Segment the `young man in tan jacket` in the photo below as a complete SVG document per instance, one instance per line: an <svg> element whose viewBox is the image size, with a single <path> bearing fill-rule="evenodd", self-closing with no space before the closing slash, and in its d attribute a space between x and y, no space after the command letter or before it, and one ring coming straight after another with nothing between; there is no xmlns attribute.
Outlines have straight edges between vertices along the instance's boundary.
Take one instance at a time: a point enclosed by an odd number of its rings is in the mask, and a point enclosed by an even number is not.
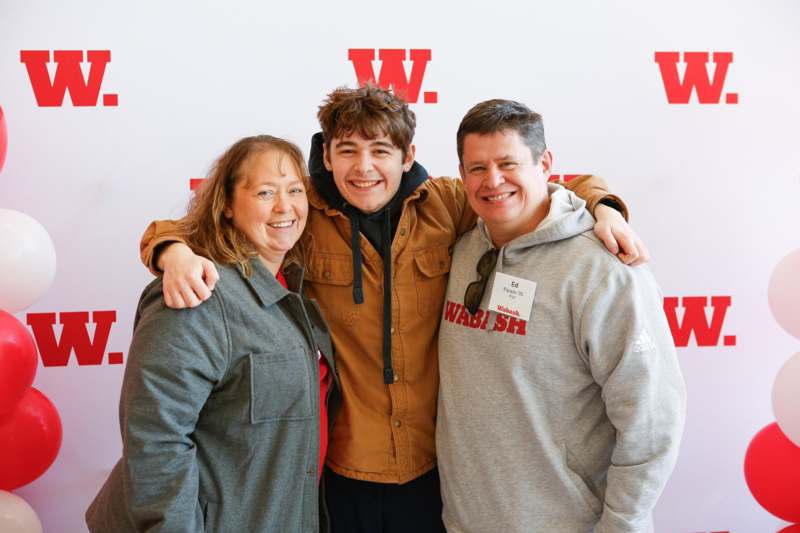
<svg viewBox="0 0 800 533"><path fill-rule="evenodd" d="M318 112L322 133L313 136L309 163L312 186L308 192L310 208L306 243L306 289L319 303L330 326L343 393L343 405L330 436L324 487L334 533L443 532L434 436L438 383L437 337L453 247L458 237L474 226L477 218L467 203L461 180L431 177L415 159L413 140L416 120L406 103L387 91L370 85L357 89L340 88L330 93ZM155 272L163 271L165 299L171 307L194 307L209 297L217 276L212 265L175 239L172 221L153 222L142 239L142 260ZM599 220L596 231L612 252L631 265L647 259L645 248L612 205L625 212L621 200L608 194L601 179L584 175L565 184L585 200Z"/></svg>

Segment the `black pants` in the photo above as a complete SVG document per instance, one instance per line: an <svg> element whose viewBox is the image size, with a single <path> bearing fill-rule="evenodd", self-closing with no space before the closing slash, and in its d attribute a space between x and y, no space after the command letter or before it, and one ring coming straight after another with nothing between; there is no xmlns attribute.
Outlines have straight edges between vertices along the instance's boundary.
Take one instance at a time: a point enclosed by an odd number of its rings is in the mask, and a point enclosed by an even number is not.
<svg viewBox="0 0 800 533"><path fill-rule="evenodd" d="M434 469L420 477L403 485L378 483L354 480L336 474L328 469L325 474L326 499L332 526L332 533L444 533L445 529L441 519L442 509L438 471Z"/></svg>

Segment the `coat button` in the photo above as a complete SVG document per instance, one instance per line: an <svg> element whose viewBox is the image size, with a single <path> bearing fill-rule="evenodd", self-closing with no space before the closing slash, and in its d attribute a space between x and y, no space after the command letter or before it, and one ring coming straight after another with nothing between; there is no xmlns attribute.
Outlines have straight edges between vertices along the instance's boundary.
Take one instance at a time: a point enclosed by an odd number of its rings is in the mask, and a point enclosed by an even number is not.
<svg viewBox="0 0 800 533"><path fill-rule="evenodd" d="M395 332L395 328L393 327L392 326L390 330L391 334L394 334Z"/></svg>
<svg viewBox="0 0 800 533"><path fill-rule="evenodd" d="M393 379L395 383L399 382L400 380L399 374L395 373Z"/></svg>
<svg viewBox="0 0 800 533"><path fill-rule="evenodd" d="M330 280L331 276L331 272L329 271L325 271L323 272L323 276L326 280Z"/></svg>
<svg viewBox="0 0 800 533"><path fill-rule="evenodd" d="M399 420L394 420L393 424L394 424L395 427L400 427L401 425L401 421Z"/></svg>
<svg viewBox="0 0 800 533"><path fill-rule="evenodd" d="M399 233L401 236L405 236L406 232L406 228L404 227L402 228L400 228Z"/></svg>

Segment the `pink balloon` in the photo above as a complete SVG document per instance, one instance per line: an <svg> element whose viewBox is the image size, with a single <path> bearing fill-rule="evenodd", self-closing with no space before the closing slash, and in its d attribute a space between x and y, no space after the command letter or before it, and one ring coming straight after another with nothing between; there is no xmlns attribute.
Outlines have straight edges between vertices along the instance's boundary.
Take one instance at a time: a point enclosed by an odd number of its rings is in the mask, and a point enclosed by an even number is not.
<svg viewBox="0 0 800 533"><path fill-rule="evenodd" d="M13 409L0 417L0 489L11 490L24 486L41 476L53 463L60 449L62 438L62 428L60 418L56 409L49 399L35 388L31 387Z"/></svg>
<svg viewBox="0 0 800 533"><path fill-rule="evenodd" d="M777 423L782 431L795 445L800 446L800 352L790 358L783 366L778 373L772 389L772 404Z"/></svg>
<svg viewBox="0 0 800 533"><path fill-rule="evenodd" d="M21 497L6 491L0 490L0 530L4 533L43 533L43 528L39 519L35 512Z"/></svg>
<svg viewBox="0 0 800 533"><path fill-rule="evenodd" d="M3 111L2 106L0 106L0 171L2 171L4 164L7 151L7 145L8 139L6 123Z"/></svg>
<svg viewBox="0 0 800 533"><path fill-rule="evenodd" d="M33 339L25 326L18 321L14 316L4 311L0 311L0 414L7 412L22 398L28 388L32 385L38 365L37 352Z"/></svg>
<svg viewBox="0 0 800 533"><path fill-rule="evenodd" d="M769 282L768 293L769 305L774 316L783 329L796 338L800 340L800 250L795 250L781 260L773 271Z"/></svg>

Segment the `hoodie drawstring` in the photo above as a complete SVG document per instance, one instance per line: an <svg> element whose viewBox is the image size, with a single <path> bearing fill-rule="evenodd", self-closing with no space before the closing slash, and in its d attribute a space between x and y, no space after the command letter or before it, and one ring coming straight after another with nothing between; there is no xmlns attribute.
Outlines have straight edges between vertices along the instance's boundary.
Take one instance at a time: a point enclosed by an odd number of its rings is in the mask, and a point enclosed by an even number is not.
<svg viewBox="0 0 800 533"><path fill-rule="evenodd" d="M362 275L362 263L360 241L360 227L358 217L350 217L351 233L351 244L353 256L353 302L361 305L364 301Z"/></svg>
<svg viewBox="0 0 800 533"><path fill-rule="evenodd" d="M392 241L391 218L391 209L387 207L384 211L382 228L381 251L384 266L383 293L383 330L382 347L384 384L391 384L395 381L392 365L392 341L391 337L392 309L392 260L391 251ZM357 304L364 303L362 273L362 256L360 242L360 225L358 217L350 217L351 233L351 243L353 259L353 301Z"/></svg>
<svg viewBox="0 0 800 533"><path fill-rule="evenodd" d="M382 245L382 252L384 268L384 276L383 285L384 289L383 314L383 371L385 384L390 384L394 382L394 377L392 365L392 343L391 334L392 312L392 261L391 248L392 244L391 225L391 211L388 207L385 211Z"/></svg>

